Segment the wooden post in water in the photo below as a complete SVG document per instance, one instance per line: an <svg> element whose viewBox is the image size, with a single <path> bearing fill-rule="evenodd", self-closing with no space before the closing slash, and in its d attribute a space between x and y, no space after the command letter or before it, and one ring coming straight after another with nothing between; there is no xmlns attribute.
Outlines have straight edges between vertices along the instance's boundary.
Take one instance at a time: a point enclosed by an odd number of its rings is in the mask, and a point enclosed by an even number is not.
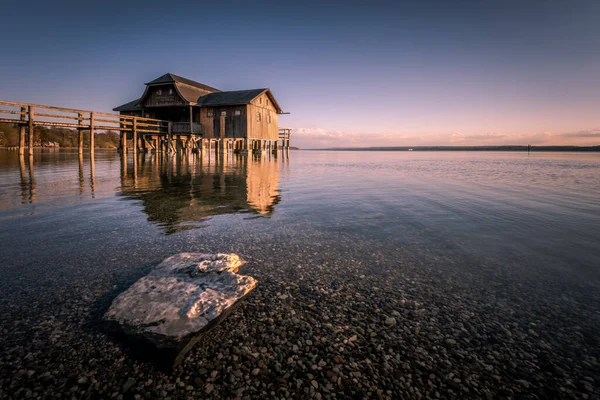
<svg viewBox="0 0 600 400"><path fill-rule="evenodd" d="M132 151L133 151L134 162L135 164L135 159L137 155L138 142L137 131L137 118L135 117L133 118L132 137L132 141L133 147Z"/></svg>
<svg viewBox="0 0 600 400"><path fill-rule="evenodd" d="M34 129L34 109L32 105L28 106L28 134L29 132L28 139L28 153L29 155L33 155L33 151Z"/></svg>
<svg viewBox="0 0 600 400"><path fill-rule="evenodd" d="M78 153L81 154L83 153L83 128L82 130L83 122L83 115L82 113L78 113L78 125L81 127L78 127Z"/></svg>
<svg viewBox="0 0 600 400"><path fill-rule="evenodd" d="M201 138L203 139L200 139L200 147L199 151L201 158L204 158L205 156L205 139Z"/></svg>
<svg viewBox="0 0 600 400"><path fill-rule="evenodd" d="M19 126L19 154L22 155L24 154L25 144L25 129L26 131L25 125L27 109L25 107L21 107L20 110L21 114L20 115L20 119L21 123Z"/></svg>
<svg viewBox="0 0 600 400"><path fill-rule="evenodd" d="M90 112L90 153L93 157L95 146L95 141L94 122L94 112Z"/></svg>
<svg viewBox="0 0 600 400"><path fill-rule="evenodd" d="M191 104L189 107L189 116L190 120L189 124L190 126L190 135L194 134L193 133L193 110Z"/></svg>
<svg viewBox="0 0 600 400"><path fill-rule="evenodd" d="M125 156L126 156L127 152L127 140L126 136L127 134L126 130L122 130L121 133L121 154Z"/></svg>
<svg viewBox="0 0 600 400"><path fill-rule="evenodd" d="M172 137L171 139L172 133L172 124L170 121L168 124L167 143L167 153L170 154L171 152L171 143Z"/></svg>

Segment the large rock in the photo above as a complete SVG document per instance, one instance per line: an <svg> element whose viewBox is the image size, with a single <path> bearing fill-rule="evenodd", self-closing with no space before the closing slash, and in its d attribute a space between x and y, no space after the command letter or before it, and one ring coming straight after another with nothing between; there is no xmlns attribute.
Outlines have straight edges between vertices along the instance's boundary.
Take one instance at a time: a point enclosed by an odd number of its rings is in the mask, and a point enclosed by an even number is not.
<svg viewBox="0 0 600 400"><path fill-rule="evenodd" d="M156 350L160 359L174 365L182 361L183 357L201 337L226 317L240 301L254 289L257 283L254 278L237 274L238 269L243 263L236 254L227 254L179 253L166 259L157 266L146 276L140 279L115 299L104 317L110 325L145 347L150 346Z"/></svg>

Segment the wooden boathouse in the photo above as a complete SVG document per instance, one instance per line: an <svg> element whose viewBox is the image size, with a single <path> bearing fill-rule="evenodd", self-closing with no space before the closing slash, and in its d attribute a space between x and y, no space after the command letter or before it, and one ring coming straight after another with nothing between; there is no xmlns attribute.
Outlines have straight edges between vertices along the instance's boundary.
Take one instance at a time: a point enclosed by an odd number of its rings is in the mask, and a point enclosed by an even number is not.
<svg viewBox="0 0 600 400"><path fill-rule="evenodd" d="M268 151L289 150L291 129L278 127L278 116L284 113L269 88L234 91L223 91L171 74L166 74L146 84L146 89L140 98L115 108L120 114L0 100L0 122L11 124L19 128L19 153L24 154L26 150L32 156L34 145L34 128L40 126L70 128L78 131L78 148L81 155L84 147L84 135L89 135L89 150L94 153L94 139L98 131L120 131L120 150L125 154L130 140L133 153L140 151L171 152L195 150L202 153L213 148L217 154L232 151L243 153Z"/></svg>
<svg viewBox="0 0 600 400"><path fill-rule="evenodd" d="M145 84L145 89L140 98L112 109L121 115L169 121L169 134L172 144L165 143L163 135L141 134L132 145L136 147L135 151L149 149L164 150L164 146L175 146L169 150L195 149L202 151L209 150L214 146L215 151L223 152L234 151L238 152L257 151L276 151L280 148L289 149L290 129L279 129L278 116L284 113L269 88L231 91L221 91L213 87L168 73ZM122 148L127 149L125 140L134 138L125 132L122 139Z"/></svg>

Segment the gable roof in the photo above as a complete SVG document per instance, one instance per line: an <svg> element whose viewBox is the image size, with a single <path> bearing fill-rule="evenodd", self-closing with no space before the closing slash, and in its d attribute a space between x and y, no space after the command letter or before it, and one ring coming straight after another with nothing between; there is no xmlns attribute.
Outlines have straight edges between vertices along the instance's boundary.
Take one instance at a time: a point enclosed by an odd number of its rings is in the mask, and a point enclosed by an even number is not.
<svg viewBox="0 0 600 400"><path fill-rule="evenodd" d="M207 90L195 87L189 86L185 84L175 83L174 85L177 91L183 99L189 103L196 104L198 101L199 97L205 96L207 94ZM215 92L218 93L220 92Z"/></svg>
<svg viewBox="0 0 600 400"><path fill-rule="evenodd" d="M180 83L191 86L208 91L213 92L219 91L219 89L214 88L207 85L178 76L170 73L167 73L145 84L146 85L153 85L171 83Z"/></svg>
<svg viewBox="0 0 600 400"><path fill-rule="evenodd" d="M136 99L136 100L131 101L115 108L113 108L113 111L117 111L121 112L122 111L124 112L141 110L141 107L139 107L138 103L140 99Z"/></svg>
<svg viewBox="0 0 600 400"><path fill-rule="evenodd" d="M148 90L150 86L169 84L173 84L177 92L185 102L191 105L206 106L214 106L235 105L250 104L253 99L266 92L275 108L277 113L283 113L283 111L275 99L270 89L266 88L232 91L221 91L217 89L170 73L167 73L145 84L146 88L142 97L117 107L112 111L123 111L128 112L142 110L140 104L149 92Z"/></svg>
<svg viewBox="0 0 600 400"><path fill-rule="evenodd" d="M266 92L274 105L278 113L282 113L282 109L279 106L274 97L268 88L260 88L262 89L257 89L233 91L226 91L211 93L201 97L197 101L199 106L214 106L235 105L250 104L253 99Z"/></svg>

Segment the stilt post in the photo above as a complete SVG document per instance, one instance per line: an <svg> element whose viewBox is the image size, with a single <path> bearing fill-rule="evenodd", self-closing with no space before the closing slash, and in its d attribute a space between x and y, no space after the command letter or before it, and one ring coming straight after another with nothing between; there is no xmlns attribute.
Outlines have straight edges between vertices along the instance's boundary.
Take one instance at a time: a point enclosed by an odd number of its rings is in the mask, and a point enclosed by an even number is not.
<svg viewBox="0 0 600 400"><path fill-rule="evenodd" d="M28 108L28 153L29 155L33 155L33 151L34 131L34 110L33 106L29 105Z"/></svg>
<svg viewBox="0 0 600 400"><path fill-rule="evenodd" d="M24 154L25 144L25 134L26 129L25 125L26 117L27 110L26 107L21 107L20 110L21 113L20 118L21 123L19 126L19 154L22 155Z"/></svg>
<svg viewBox="0 0 600 400"><path fill-rule="evenodd" d="M132 148L134 159L135 159L137 155L138 146L137 127L137 119L135 116L133 119L132 136L133 141L132 139L133 150Z"/></svg>
<svg viewBox="0 0 600 400"><path fill-rule="evenodd" d="M94 117L94 112L90 112L90 153L94 155L95 143L95 134L94 121L95 115Z"/></svg>
<svg viewBox="0 0 600 400"><path fill-rule="evenodd" d="M81 154L83 153L83 128L82 130L83 122L83 115L82 113L78 113L78 126L79 124L78 131L78 153Z"/></svg>
<svg viewBox="0 0 600 400"><path fill-rule="evenodd" d="M170 122L168 123L167 142L167 153L170 153L171 151L172 130L172 123Z"/></svg>

